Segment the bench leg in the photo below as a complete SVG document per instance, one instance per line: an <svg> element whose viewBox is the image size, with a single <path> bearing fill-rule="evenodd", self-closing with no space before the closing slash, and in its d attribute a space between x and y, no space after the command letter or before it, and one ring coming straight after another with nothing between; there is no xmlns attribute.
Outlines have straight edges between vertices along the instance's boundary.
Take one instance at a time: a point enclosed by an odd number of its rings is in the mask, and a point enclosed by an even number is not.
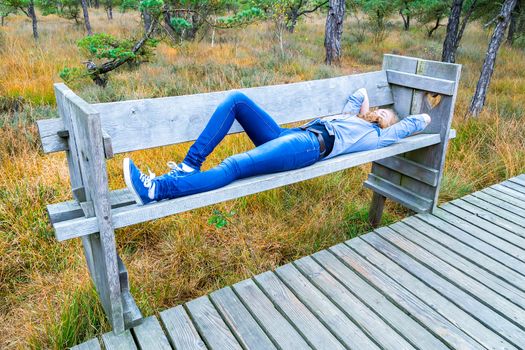
<svg viewBox="0 0 525 350"><path fill-rule="evenodd" d="M373 195L369 212L369 222L372 227L375 228L380 224L385 203L386 197L376 192L373 192Z"/></svg>

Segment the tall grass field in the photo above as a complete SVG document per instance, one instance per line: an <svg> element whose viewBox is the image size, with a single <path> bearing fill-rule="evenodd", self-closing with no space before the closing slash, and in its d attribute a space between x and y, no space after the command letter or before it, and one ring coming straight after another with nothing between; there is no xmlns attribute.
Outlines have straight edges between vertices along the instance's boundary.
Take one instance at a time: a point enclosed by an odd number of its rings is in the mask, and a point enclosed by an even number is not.
<svg viewBox="0 0 525 350"><path fill-rule="evenodd" d="M57 243L46 214L45 205L72 199L67 165L64 154L43 155L34 120L57 117L52 83L60 81L57 73L65 67L80 66L83 59L75 44L84 34L84 29L56 16L40 17L40 41L36 45L32 38L30 21L22 16L9 16L5 27L0 27L0 349L63 349L110 330L87 270L80 239ZM369 231L367 213L372 192L361 187L371 165L363 166L116 231L118 250L129 271L132 292L143 314L147 316ZM416 27L405 33L399 23L392 24L384 41L375 42L366 34L362 37L356 23L349 17L344 27L342 64L338 67L323 65L324 18L320 15L311 17L300 23L293 34L286 33L282 56L271 24L254 24L242 29L216 31L212 47L210 34L198 41L172 46L161 42L152 61L133 68L124 67L113 74L106 88L98 87L88 80L77 81L69 86L90 103L199 93L332 77L380 69L384 52L440 60L444 32L442 28L429 40L424 30ZM468 27L458 53L458 61L463 67L453 126L458 134L449 146L440 200L444 202L525 172L525 56L522 49L501 46L485 109L478 118L466 118L465 113L477 82L490 34L476 23ZM116 13L114 20L108 21L103 11L92 9L91 20L94 30L124 37L134 33L139 37L140 19L137 14ZM156 174L167 172L166 161L182 161L189 143L132 153L137 165L149 165ZM228 136L206 162L204 168L212 167L229 155L247 150L253 146L245 134ZM111 189L124 188L121 165L124 154L107 162ZM401 219L411 212L389 201L383 219L385 224ZM228 222L224 227L211 223L218 218Z"/></svg>

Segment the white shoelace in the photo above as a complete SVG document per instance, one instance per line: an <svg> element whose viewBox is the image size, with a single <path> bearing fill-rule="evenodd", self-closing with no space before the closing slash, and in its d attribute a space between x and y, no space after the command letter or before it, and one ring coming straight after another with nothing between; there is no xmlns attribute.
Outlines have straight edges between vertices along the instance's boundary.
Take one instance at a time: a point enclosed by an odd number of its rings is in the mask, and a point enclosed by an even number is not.
<svg viewBox="0 0 525 350"><path fill-rule="evenodd" d="M155 173L153 173L148 167L148 175L141 172L140 179L143 183L145 187L150 188L152 183L151 179L152 180L156 177Z"/></svg>
<svg viewBox="0 0 525 350"><path fill-rule="evenodd" d="M171 169L169 173L174 173L178 171L183 171L183 170L176 162L172 161L168 161L167 164L167 166Z"/></svg>

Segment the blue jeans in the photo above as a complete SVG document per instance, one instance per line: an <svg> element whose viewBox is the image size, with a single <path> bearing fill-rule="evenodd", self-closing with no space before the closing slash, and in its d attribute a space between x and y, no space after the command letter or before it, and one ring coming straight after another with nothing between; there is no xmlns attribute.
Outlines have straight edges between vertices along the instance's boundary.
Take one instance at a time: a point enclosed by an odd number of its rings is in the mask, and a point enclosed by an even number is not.
<svg viewBox="0 0 525 350"><path fill-rule="evenodd" d="M206 158L226 135L235 120L239 122L256 147L246 152L234 155L227 158L217 166L205 172L200 172L183 177L176 177L166 175L156 178L157 188L156 200L179 197L220 188L238 179L259 175L296 169L313 164L320 159L320 145L316 135L311 132L296 128L281 128L267 113L241 92L232 92L216 109L202 133L190 148L184 161L187 165L200 170L202 164Z"/></svg>

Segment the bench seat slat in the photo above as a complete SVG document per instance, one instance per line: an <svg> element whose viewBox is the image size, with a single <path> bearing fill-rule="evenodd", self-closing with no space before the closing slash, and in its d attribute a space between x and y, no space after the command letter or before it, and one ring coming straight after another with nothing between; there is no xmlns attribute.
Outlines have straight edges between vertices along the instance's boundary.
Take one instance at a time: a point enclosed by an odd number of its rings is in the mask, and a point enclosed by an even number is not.
<svg viewBox="0 0 525 350"><path fill-rule="evenodd" d="M242 179L218 189L170 200L163 201L142 206L131 204L112 209L112 221L115 229L164 217L170 215L194 209L271 189L298 182L388 157L436 144L440 142L440 136L436 134L419 134L404 139L393 145L379 149L343 155L319 162L307 167L285 172L276 173ZM54 223L56 238L61 241L94 233L98 231L96 218L79 217L70 220ZM118 193L124 198L128 198L122 190Z"/></svg>
<svg viewBox="0 0 525 350"><path fill-rule="evenodd" d="M454 95L455 82L450 80L430 77L422 75L402 72L394 70L386 70L388 80L390 84L397 85L440 94L450 96Z"/></svg>

